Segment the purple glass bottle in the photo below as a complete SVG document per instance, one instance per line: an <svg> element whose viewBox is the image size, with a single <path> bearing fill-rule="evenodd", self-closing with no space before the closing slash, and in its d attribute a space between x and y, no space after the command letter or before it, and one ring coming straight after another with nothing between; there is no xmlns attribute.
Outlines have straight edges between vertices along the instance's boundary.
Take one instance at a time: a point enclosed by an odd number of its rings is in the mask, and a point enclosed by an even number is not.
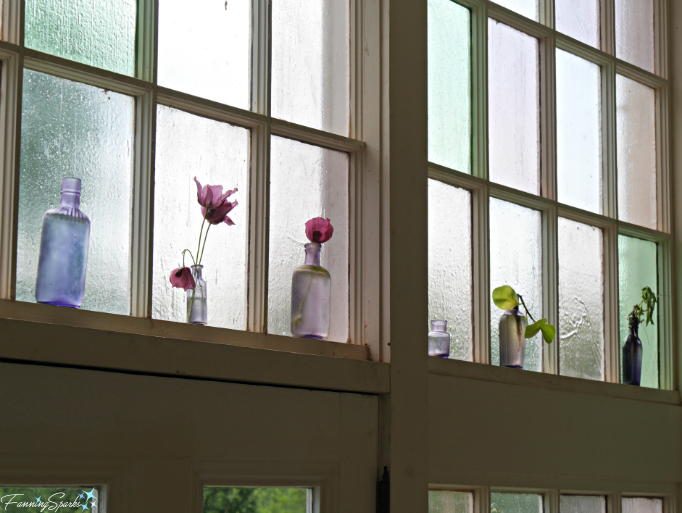
<svg viewBox="0 0 682 513"><path fill-rule="evenodd" d="M61 192L60 206L47 211L43 219L37 279L35 296L38 303L77 308L82 305L84 295L90 227L90 221L86 215L79 210L81 187L81 180L76 178L63 178Z"/></svg>
<svg viewBox="0 0 682 513"><path fill-rule="evenodd" d="M622 382L625 384L640 386L641 380L642 363L643 355L643 347L641 341L638 336L639 319L634 316L629 316L629 333L622 350Z"/></svg>
<svg viewBox="0 0 682 513"><path fill-rule="evenodd" d="M322 244L318 243L307 243L305 247L305 263L294 271L292 279L291 314L291 332L294 337L308 338L324 340L329 336L330 321L331 278L328 271L320 266L320 256Z"/></svg>

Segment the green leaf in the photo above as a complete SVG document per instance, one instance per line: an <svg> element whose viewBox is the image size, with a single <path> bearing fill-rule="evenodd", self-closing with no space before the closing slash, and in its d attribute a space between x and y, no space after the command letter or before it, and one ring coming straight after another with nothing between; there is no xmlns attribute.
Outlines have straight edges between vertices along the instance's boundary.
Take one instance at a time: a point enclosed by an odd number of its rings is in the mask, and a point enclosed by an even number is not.
<svg viewBox="0 0 682 513"><path fill-rule="evenodd" d="M546 319L542 319L526 327L525 334L525 338L528 339L534 337L548 321Z"/></svg>
<svg viewBox="0 0 682 513"><path fill-rule="evenodd" d="M543 338L547 344L551 343L554 339L556 334L556 330L554 326L550 324L545 324L540 328L543 334Z"/></svg>
<svg viewBox="0 0 682 513"><path fill-rule="evenodd" d="M499 308L503 310L509 310L515 308L519 305L518 297L513 288L507 285L504 285L493 290L492 297L494 304Z"/></svg>

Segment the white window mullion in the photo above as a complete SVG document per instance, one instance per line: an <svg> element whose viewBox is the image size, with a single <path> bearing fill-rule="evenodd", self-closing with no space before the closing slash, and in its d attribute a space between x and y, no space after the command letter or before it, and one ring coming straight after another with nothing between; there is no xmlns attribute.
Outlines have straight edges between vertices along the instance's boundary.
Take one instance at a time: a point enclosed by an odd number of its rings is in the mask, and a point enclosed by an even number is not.
<svg viewBox="0 0 682 513"><path fill-rule="evenodd" d="M16 282L17 229L18 217L18 192L20 169L20 142L21 108L23 77L23 57L21 53L12 54L2 51L0 55L2 62L1 82L0 86L3 93L0 99L0 161L2 165L2 180L0 184L0 299L14 299Z"/></svg>
<svg viewBox="0 0 682 513"><path fill-rule="evenodd" d="M603 258L604 314L604 381L614 383L620 383L620 344L618 266L618 231L616 226L603 228Z"/></svg>
<svg viewBox="0 0 682 513"><path fill-rule="evenodd" d="M556 78L555 68L556 54L556 41L554 35L550 35L540 40L540 104L541 164L541 188L543 197L553 200L557 200L556 159Z"/></svg>
<svg viewBox="0 0 682 513"><path fill-rule="evenodd" d="M490 195L488 186L481 186L472 191L472 215L473 299L474 334L473 349L473 362L487 364L491 363L491 344L498 341L491 342L490 325L491 308L489 236L489 209Z"/></svg>
<svg viewBox="0 0 682 513"><path fill-rule="evenodd" d="M269 186L271 125L270 118L271 60L271 2L264 0L252 0L252 27L251 106L252 111L267 116L266 120L251 130L251 150L249 187L250 191L248 283L247 307L248 315L247 330L255 332L267 332L267 299L269 254L268 250Z"/></svg>
<svg viewBox="0 0 682 513"><path fill-rule="evenodd" d="M543 247L542 256L543 270L542 274L543 298L543 316L547 319L549 324L554 325L556 330L555 340L550 345L542 342L543 352L543 372L553 374L559 374L559 302L558 289L559 285L558 266L558 218L556 206L544 210L542 217L542 239Z"/></svg>
<svg viewBox="0 0 682 513"><path fill-rule="evenodd" d="M600 24L601 46L601 50L606 53L615 56L615 0L600 0Z"/></svg>

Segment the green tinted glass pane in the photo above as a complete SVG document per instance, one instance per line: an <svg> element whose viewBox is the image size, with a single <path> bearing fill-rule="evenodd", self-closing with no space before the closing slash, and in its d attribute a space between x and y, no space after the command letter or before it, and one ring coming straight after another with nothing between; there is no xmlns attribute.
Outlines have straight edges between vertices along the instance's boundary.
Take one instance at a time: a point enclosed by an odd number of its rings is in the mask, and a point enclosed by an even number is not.
<svg viewBox="0 0 682 513"><path fill-rule="evenodd" d="M204 492L204 506L203 513L306 513L308 509L308 503L312 503L312 491L304 488L272 488L238 487L205 487Z"/></svg>
<svg viewBox="0 0 682 513"><path fill-rule="evenodd" d="M467 492L441 491L429 491L428 497L429 503L429 513L472 513L473 507L473 497L471 493Z"/></svg>
<svg viewBox="0 0 682 513"><path fill-rule="evenodd" d="M130 285L131 202L133 159L135 100L131 97L45 74L25 70L23 85L22 126L18 234L16 298L21 301L35 301L35 289L43 214L59 204L62 177L74 177L83 180L80 208L91 220L84 303L81 308L127 315L129 311Z"/></svg>
<svg viewBox="0 0 682 513"><path fill-rule="evenodd" d="M543 507L542 496L538 494L524 494L502 493L491 493L491 513L542 513Z"/></svg>
<svg viewBox="0 0 682 513"><path fill-rule="evenodd" d="M85 511L98 511L99 490L93 487L77 488L51 487L0 487L0 511L15 511L23 513L44 513L48 511L57 511L61 513L81 513Z"/></svg>
<svg viewBox="0 0 682 513"><path fill-rule="evenodd" d="M25 43L27 47L61 57L131 76L135 73L136 0L26 0L25 19Z"/></svg>
<svg viewBox="0 0 682 513"><path fill-rule="evenodd" d="M471 173L471 15L469 10L449 0L428 0L428 71L429 161L463 172Z"/></svg>
<svg viewBox="0 0 682 513"><path fill-rule="evenodd" d="M628 333L628 316L634 305L640 303L642 296L642 288L648 286L657 294L657 247L656 243L630 237L619 235L618 241L619 253L619 280L620 334L621 350ZM643 346L643 356L641 386L655 388L659 387L658 372L658 309L656 309L653 320L655 324L646 326L642 323L639 328L639 337Z"/></svg>

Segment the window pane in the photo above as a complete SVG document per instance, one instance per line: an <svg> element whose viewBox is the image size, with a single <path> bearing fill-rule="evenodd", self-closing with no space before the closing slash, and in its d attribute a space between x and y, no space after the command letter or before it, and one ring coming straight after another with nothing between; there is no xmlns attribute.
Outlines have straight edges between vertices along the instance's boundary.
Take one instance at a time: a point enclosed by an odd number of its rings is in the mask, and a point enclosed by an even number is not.
<svg viewBox="0 0 682 513"><path fill-rule="evenodd" d="M429 513L473 513L473 497L471 493L465 492L443 491L429 491L428 497L429 503Z"/></svg>
<svg viewBox="0 0 682 513"><path fill-rule="evenodd" d="M663 513L663 500L656 498L622 498L622 513Z"/></svg>
<svg viewBox="0 0 682 513"><path fill-rule="evenodd" d="M314 2L307 0L274 0L272 6L272 115L277 118L346 136L349 132L349 5L347 1L337 0L321 0Z"/></svg>
<svg viewBox="0 0 682 513"><path fill-rule="evenodd" d="M21 172L20 177L16 298L21 301L35 302L35 289L43 215L49 209L59 205L62 177L74 177L83 180L80 209L91 221L84 303L80 308L129 315L131 250L131 201L133 158L135 102L133 98L79 83L25 69L22 102Z"/></svg>
<svg viewBox="0 0 682 513"><path fill-rule="evenodd" d="M194 177L203 185L222 185L225 191L238 188L238 192L229 200L237 199L239 204L229 215L235 226L222 224L211 227L202 260L204 279L207 283L207 301L208 325L236 329L246 329L246 295L248 212L248 197L249 130L200 117L160 105L157 110L154 229L152 318L184 322L188 321L185 290L171 287L169 279L172 270L181 266L183 262L182 252L186 247L196 256L199 235L203 219L201 208L197 201L197 188ZM192 262L188 254L184 261L188 267Z"/></svg>
<svg viewBox="0 0 682 513"><path fill-rule="evenodd" d="M617 127L618 206L619 218L625 221L655 229L657 225L656 158L656 138L655 91L651 88L620 75L616 75Z"/></svg>
<svg viewBox="0 0 682 513"><path fill-rule="evenodd" d="M158 81L159 85L248 110L250 100L251 2L240 0L226 2L222 0L206 0L190 2L186 0L159 0Z"/></svg>
<svg viewBox="0 0 682 513"><path fill-rule="evenodd" d="M603 325L603 295L602 234L601 229L559 217L558 228L559 273L559 305L560 323L559 328L560 374L588 379L603 380L603 356L604 348Z"/></svg>
<svg viewBox="0 0 682 513"><path fill-rule="evenodd" d="M628 316L634 305L639 304L642 298L642 288L648 286L657 295L657 247L656 243L630 237L619 235L618 239L619 261L620 343L621 351L629 330ZM655 388L659 387L658 372L658 304L653 317L655 325L645 326L643 322L639 328L639 337L642 343L643 349L642 371L641 386Z"/></svg>
<svg viewBox="0 0 682 513"><path fill-rule="evenodd" d="M606 499L602 496L586 496L560 495L560 513L606 513Z"/></svg>
<svg viewBox="0 0 682 513"><path fill-rule="evenodd" d="M489 24L489 161L490 180L534 194L539 194L540 149L539 126L539 44L537 39L490 19Z"/></svg>
<svg viewBox="0 0 682 513"><path fill-rule="evenodd" d="M99 508L99 490L93 487L79 488L51 487L0 487L0 506L4 512L15 510L24 513L43 513L47 511L58 511L62 513L81 513L85 510L98 512ZM67 504L74 507L65 506L57 507L61 504ZM22 505L29 502L29 506Z"/></svg>
<svg viewBox="0 0 682 513"><path fill-rule="evenodd" d="M295 513L307 513L308 502L312 503L312 491L304 488L270 488L232 487L204 487L204 502L203 513L247 512L262 513L270 512Z"/></svg>
<svg viewBox="0 0 682 513"><path fill-rule="evenodd" d="M538 320L542 317L542 222L540 212L491 197L490 202L490 281L491 291L502 285L509 285L522 296L532 315ZM538 372L542 372L542 339L540 334L526 341L526 348L524 369ZM500 365L499 338L499 320L504 312L492 304L491 309L491 364Z"/></svg>
<svg viewBox="0 0 682 513"><path fill-rule="evenodd" d="M543 505L542 496L538 494L525 494L503 493L491 493L491 513L543 513Z"/></svg>
<svg viewBox="0 0 682 513"><path fill-rule="evenodd" d="M599 0L555 0L555 7L556 27L558 31L596 48L600 48L600 9Z"/></svg>
<svg viewBox="0 0 682 513"><path fill-rule="evenodd" d="M130 76L135 75L136 21L136 0L26 0L25 15L25 45L30 48Z"/></svg>
<svg viewBox="0 0 682 513"><path fill-rule="evenodd" d="M531 19L538 21L538 0L498 0L496 3Z"/></svg>
<svg viewBox="0 0 682 513"><path fill-rule="evenodd" d="M295 269L304 264L304 246L308 241L305 234L305 222L314 217L329 218L334 228L334 233L331 240L322 245L321 264L331 274L331 322L329 340L337 342L347 342L349 335L349 219L349 206L348 173L349 159L348 154L278 137L272 137L271 144L270 201L268 296L268 333L290 335L292 275Z"/></svg>
<svg viewBox="0 0 682 513"><path fill-rule="evenodd" d="M558 198L560 202L598 213L602 212L601 116L600 66L565 52L557 49L556 73L557 77L557 134Z"/></svg>
<svg viewBox="0 0 682 513"><path fill-rule="evenodd" d="M654 0L615 0L616 42L616 54L618 58L627 61L648 71L654 72Z"/></svg>
<svg viewBox="0 0 682 513"><path fill-rule="evenodd" d="M428 17L428 49L429 153L429 161L463 172L471 173L471 12L450 0L429 0Z"/></svg>
<svg viewBox="0 0 682 513"><path fill-rule="evenodd" d="M429 320L447 320L451 341L450 358L471 361L473 332L472 323L472 268L471 195L468 191L429 179Z"/></svg>

